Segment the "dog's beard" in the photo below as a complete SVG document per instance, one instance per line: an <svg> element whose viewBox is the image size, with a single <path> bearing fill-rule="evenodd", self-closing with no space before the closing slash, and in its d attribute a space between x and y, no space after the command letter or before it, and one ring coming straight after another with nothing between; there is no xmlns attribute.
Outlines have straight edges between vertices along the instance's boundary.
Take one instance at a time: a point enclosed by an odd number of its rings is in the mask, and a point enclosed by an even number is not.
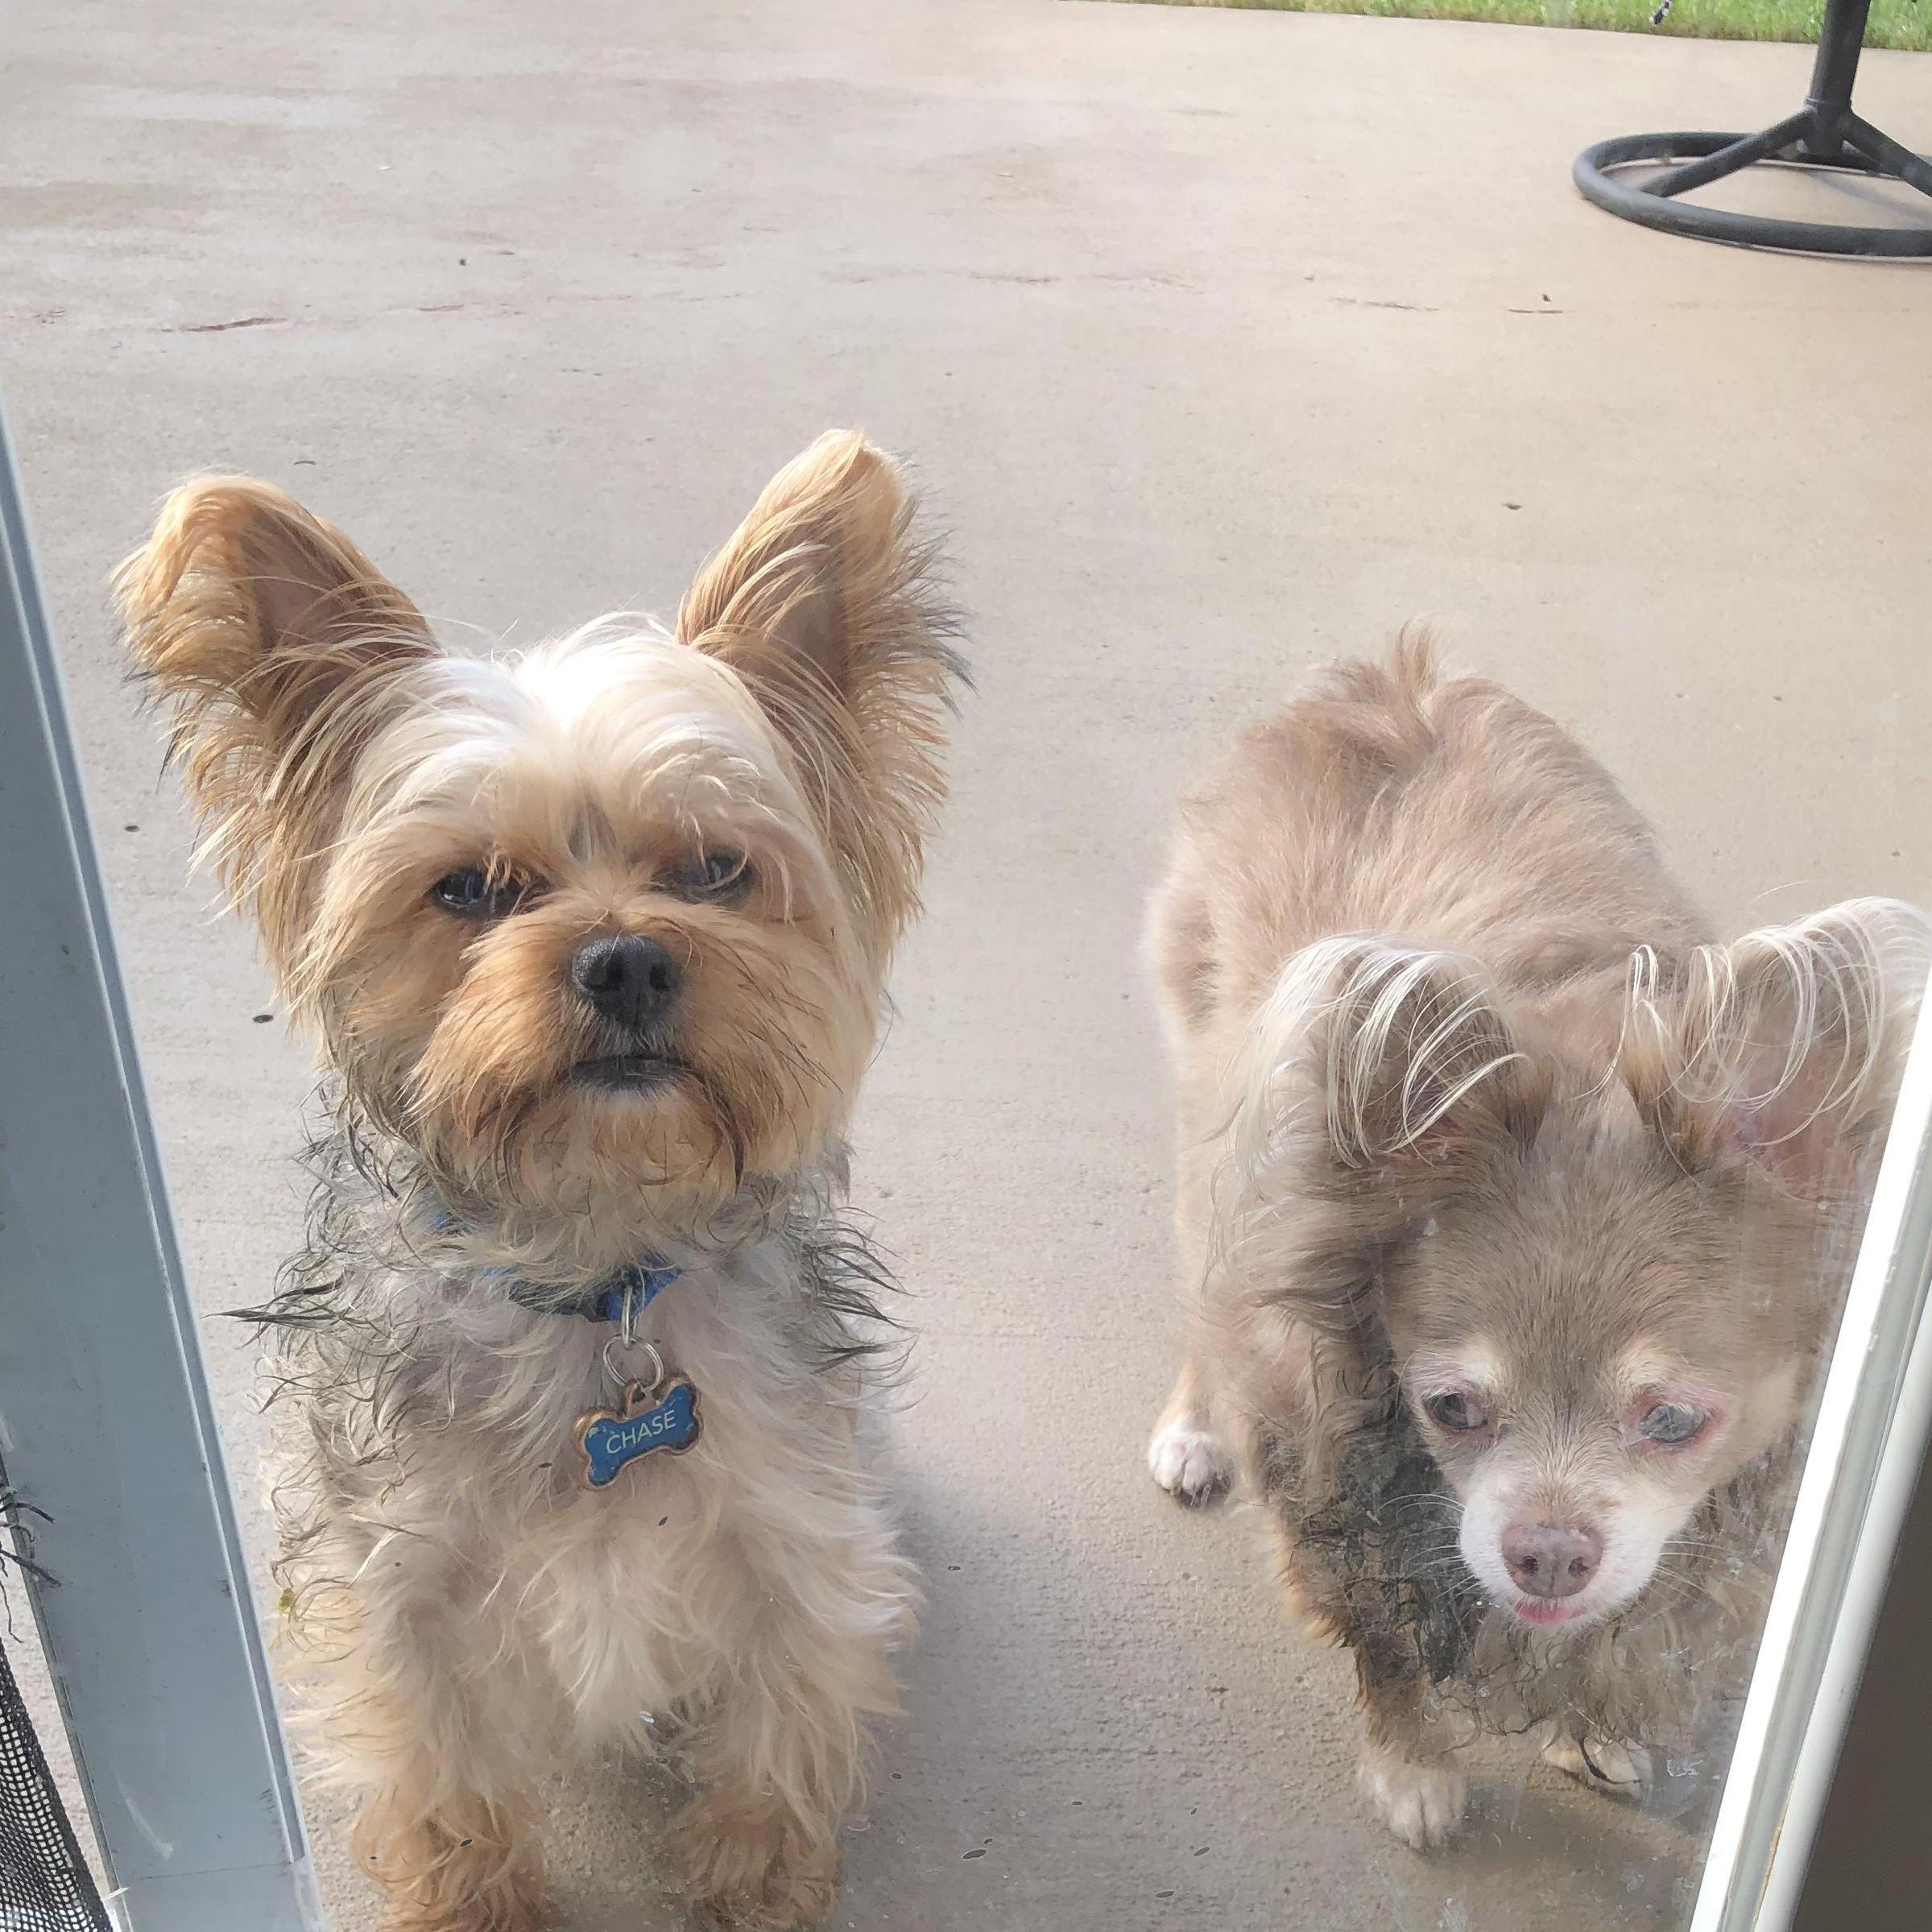
<svg viewBox="0 0 1932 1932"><path fill-rule="evenodd" d="M843 1029L813 1029L775 992L738 1036L695 1054L672 1042L643 1057L649 1065L614 1077L608 1040L593 1035L564 1062L530 1078L507 1050L480 1075L426 1087L421 1058L375 1082L354 1061L346 1083L351 1106L385 1138L407 1148L425 1182L465 1221L513 1223L533 1231L546 1223L578 1223L573 1238L604 1255L664 1239L709 1244L730 1224L748 1191L764 1199L823 1165L839 1142L849 1094L864 1061L870 1018L857 1007Z"/></svg>
<svg viewBox="0 0 1932 1932"><path fill-rule="evenodd" d="M827 1108L774 1107L769 1094L727 1088L692 1066L661 1063L664 1070L646 1086L614 1086L572 1074L544 1090L514 1094L461 1123L418 1116L407 1127L443 1191L490 1211L524 1216L639 1217L660 1224L698 1226L736 1198L750 1179L797 1173L828 1136Z"/></svg>

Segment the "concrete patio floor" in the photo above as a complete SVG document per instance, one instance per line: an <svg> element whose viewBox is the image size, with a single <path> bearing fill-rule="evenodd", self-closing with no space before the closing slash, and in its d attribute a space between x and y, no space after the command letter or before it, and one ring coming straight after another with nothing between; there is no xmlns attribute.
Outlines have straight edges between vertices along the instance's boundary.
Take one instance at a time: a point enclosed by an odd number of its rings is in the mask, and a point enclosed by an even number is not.
<svg viewBox="0 0 1932 1932"><path fill-rule="evenodd" d="M1003 1932L1681 1926L1696 1850L1685 1821L1618 1810L1499 1755L1466 1844L1425 1862L1384 1837L1355 1795L1347 1662L1285 1634L1243 1526L1173 1509L1143 1475L1140 1446L1170 1371L1165 1089L1136 932L1174 796L1190 770L1316 662L1432 614L1454 650L1578 726L1658 821L1683 875L1736 925L1865 891L1930 896L1931 268L1774 259L1644 234L1582 205L1567 168L1589 140L1654 126L1758 126L1802 97L1806 51L1400 22L1003 0L711 0L682 7L319 0L292 16L238 0L69 1L13 35L0 143L1 358L196 1294L209 1312L256 1299L298 1231L297 1115L310 1079L242 932L182 878L188 830L121 673L104 582L166 486L188 470L236 466L276 478L347 527L432 612L523 639L614 606L666 608L771 469L826 424L855 422L918 459L951 540L980 684L958 733L956 796L858 1130L859 1195L900 1262L920 1345L896 1451L932 1605L834 1925ZM658 1789L556 1790L557 1873L571 1932L676 1924L652 1865ZM1932 60L1871 56L1860 98L1880 124L1932 147ZM205 1339L238 1472L259 1450L245 1342L212 1320ZM313 1802L316 1855L337 1932L374 1924L333 1801ZM1747 191L1808 206L1833 192L1781 182Z"/></svg>

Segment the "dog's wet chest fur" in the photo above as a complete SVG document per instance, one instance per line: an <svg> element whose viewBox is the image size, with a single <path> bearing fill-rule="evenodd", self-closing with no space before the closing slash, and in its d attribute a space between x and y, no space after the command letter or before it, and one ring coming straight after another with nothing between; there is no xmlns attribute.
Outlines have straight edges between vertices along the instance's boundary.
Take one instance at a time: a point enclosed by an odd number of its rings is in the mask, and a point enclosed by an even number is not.
<svg viewBox="0 0 1932 1932"><path fill-rule="evenodd" d="M298 1567L308 1529L294 1512L304 1495L321 1500L337 1528L352 1522L357 1566L379 1568L399 1538L445 1552L448 1654L486 1673L498 1657L521 1655L528 1684L499 1686L536 1730L563 1727L584 1740L655 1741L655 1721L703 1691L723 1625L757 1614L738 1574L743 1553L804 1525L837 1533L842 1512L861 1535L876 1485L852 1470L851 1444L863 1388L890 1367L875 1359L887 1323L876 1303L890 1283L867 1246L829 1211L823 1193L807 1189L768 1233L687 1267L653 1301L637 1332L699 1391L702 1429L687 1454L643 1456L602 1489L588 1487L576 1436L582 1417L621 1401L623 1375L650 1370L647 1356L603 1352L617 1330L574 1313L535 1313L510 1296L498 1272L412 1265L394 1202L343 1157L339 1142L324 1150L312 1243L263 1316L276 1337L283 1392L302 1396L304 1425L285 1436L284 1528Z"/></svg>

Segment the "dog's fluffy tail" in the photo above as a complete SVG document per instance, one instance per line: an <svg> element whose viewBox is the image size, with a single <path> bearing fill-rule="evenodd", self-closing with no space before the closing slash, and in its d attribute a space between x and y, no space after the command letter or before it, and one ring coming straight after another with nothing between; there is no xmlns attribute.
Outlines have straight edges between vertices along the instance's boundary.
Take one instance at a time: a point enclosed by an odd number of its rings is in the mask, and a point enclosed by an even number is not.
<svg viewBox="0 0 1932 1932"><path fill-rule="evenodd" d="M1405 776L1417 768L1439 743L1430 701L1442 682L1438 641L1430 625L1418 620L1405 625L1381 658L1347 660L1322 672L1300 707L1324 734L1342 743L1371 767L1392 776Z"/></svg>

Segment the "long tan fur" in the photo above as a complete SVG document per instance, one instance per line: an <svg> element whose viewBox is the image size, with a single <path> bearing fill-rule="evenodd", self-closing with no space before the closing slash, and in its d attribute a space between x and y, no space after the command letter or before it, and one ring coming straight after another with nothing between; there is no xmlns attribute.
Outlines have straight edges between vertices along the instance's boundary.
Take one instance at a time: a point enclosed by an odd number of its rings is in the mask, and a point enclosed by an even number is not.
<svg viewBox="0 0 1932 1932"><path fill-rule="evenodd" d="M386 1932L531 1932L546 1920L537 1782L552 1766L626 1748L668 1755L693 1787L677 1836L693 1908L710 1922L776 1931L823 1916L834 1894L841 1827L862 1801L871 1724L897 1707L890 1656L909 1636L917 1586L896 1541L871 1419L885 1368L881 1269L840 1218L846 1123L874 1049L891 945L916 904L923 841L941 797L941 714L958 664L899 471L857 435L834 435L784 470L687 598L681 634L617 617L517 655L472 660L440 649L412 606L344 537L267 484L226 478L184 486L118 580L132 653L173 717L173 746L214 858L259 924L288 999L316 1034L330 1085L310 1242L260 1314L276 1342L279 1566L289 1628L326 1769L362 1794L356 1855L385 1889ZM572 1309L616 1272L645 1262L681 1268L641 1330L701 1392L702 1433L686 1454L652 1457L593 1491L577 1476L577 1420L618 1400L602 1352L614 1330ZM587 948L652 961L652 1004L594 998Z"/></svg>

